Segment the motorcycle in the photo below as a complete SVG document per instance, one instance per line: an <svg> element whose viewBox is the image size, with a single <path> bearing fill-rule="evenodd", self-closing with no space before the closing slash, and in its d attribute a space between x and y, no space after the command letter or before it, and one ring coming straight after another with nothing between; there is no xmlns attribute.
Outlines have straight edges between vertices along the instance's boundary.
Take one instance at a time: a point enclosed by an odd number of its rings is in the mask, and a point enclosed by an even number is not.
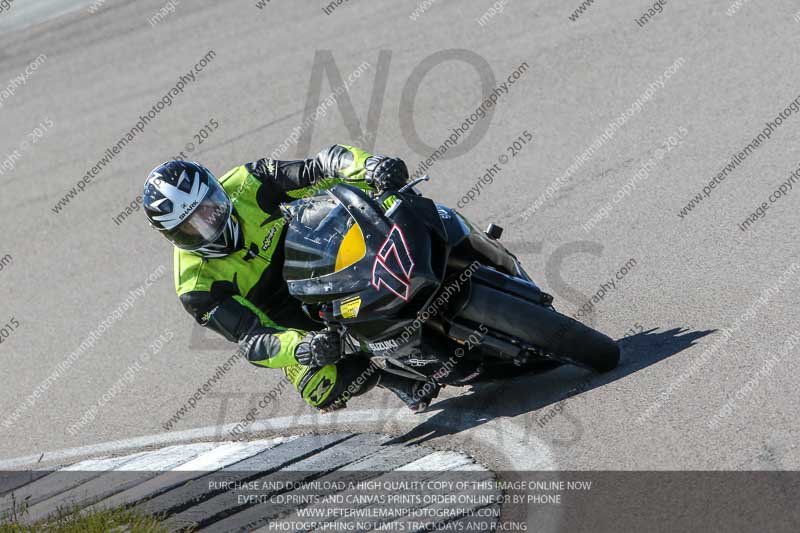
<svg viewBox="0 0 800 533"><path fill-rule="evenodd" d="M552 296L542 291L525 272L517 258L499 242L503 229L493 224L481 232L460 213L423 196L415 186L430 177L424 175L396 191L388 191L374 197L350 184L338 184L322 193L281 206L289 222L285 243L284 277L293 296L301 301L307 316L348 339L347 357L368 357L383 370L421 381L434 379L440 384L463 385L478 380L567 363L603 372L618 366L620 348L607 336L555 310Z"/></svg>

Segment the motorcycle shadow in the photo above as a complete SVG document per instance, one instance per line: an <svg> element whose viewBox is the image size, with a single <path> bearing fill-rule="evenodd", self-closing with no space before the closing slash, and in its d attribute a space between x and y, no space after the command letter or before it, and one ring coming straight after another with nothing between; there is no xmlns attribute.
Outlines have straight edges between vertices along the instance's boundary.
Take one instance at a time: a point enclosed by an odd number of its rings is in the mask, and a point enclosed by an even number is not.
<svg viewBox="0 0 800 533"><path fill-rule="evenodd" d="M700 339L719 330L705 330L691 331L687 328L675 328L663 331L655 328L618 340L621 350L620 365L613 370L602 374L569 365L564 365L540 372L517 373L516 377L477 383L469 388L462 388L463 394L442 399L431 404L427 412L438 411L408 432L392 440L394 444L411 442L420 443L435 438L456 434L479 426L498 418L511 418L541 410L555 404L559 404L572 397L613 382L655 364L692 346Z"/></svg>

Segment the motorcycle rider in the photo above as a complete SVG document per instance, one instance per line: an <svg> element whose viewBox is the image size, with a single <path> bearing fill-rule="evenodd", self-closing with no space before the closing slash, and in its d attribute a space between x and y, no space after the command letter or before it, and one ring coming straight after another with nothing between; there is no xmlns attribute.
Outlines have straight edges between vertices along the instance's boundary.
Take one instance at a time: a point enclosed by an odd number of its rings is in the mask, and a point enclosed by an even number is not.
<svg viewBox="0 0 800 533"><path fill-rule="evenodd" d="M200 163L181 160L168 161L155 168L145 180L143 196L143 209L151 225L173 244L176 291L185 309L203 326L210 328L231 341L240 343L250 363L260 367L281 368L307 403L324 411L345 407L348 399L366 392L377 385L392 391L415 413L424 410L438 393L439 387L380 371L365 358L342 358L342 340L338 333L326 330L318 331L319 325L308 318L302 310L300 301L292 297L282 276L286 220L279 208L279 204L312 195L343 181L366 190L393 190L402 187L409 179L407 167L401 159L370 154L352 146L331 145L312 159L284 161L265 158L233 168L218 179Z"/></svg>

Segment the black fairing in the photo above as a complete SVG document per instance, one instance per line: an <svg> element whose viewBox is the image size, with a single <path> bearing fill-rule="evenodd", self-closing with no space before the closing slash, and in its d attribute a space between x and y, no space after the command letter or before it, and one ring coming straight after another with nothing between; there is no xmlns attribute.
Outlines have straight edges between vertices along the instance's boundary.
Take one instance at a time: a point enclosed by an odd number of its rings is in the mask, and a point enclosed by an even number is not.
<svg viewBox="0 0 800 533"><path fill-rule="evenodd" d="M483 364L524 366L532 361L551 359L605 371L617 366L620 351L613 340L554 310L551 297L539 290L515 258L499 241L474 227L457 212L414 193L385 193L378 201L351 185L340 184L320 195L284 206L291 219L285 238L284 274L290 294L303 302L309 316L329 325L339 324L360 343L360 347L347 342L350 355L363 353L384 369L417 379L435 378L443 383L463 384L477 378L484 371ZM458 363L450 361L460 351Z"/></svg>
<svg viewBox="0 0 800 533"><path fill-rule="evenodd" d="M287 209L292 216L286 235L284 274L290 294L306 304L311 317L344 325L362 344L362 349L407 371L418 373L441 367L440 357L445 360L458 347L447 332L451 323L449 310L437 308L433 319L427 315L445 280L462 272L474 261L501 272L519 276L519 263L502 245L474 227L454 210L412 193L386 193L376 201L360 189L341 183L323 194L294 202ZM361 259L337 271L334 264L336 251L353 224L357 224L363 236L366 251ZM468 292L444 306L455 305L470 294L468 282L461 288ZM477 276L500 283L504 280L486 272Z"/></svg>
<svg viewBox="0 0 800 533"><path fill-rule="evenodd" d="M438 252L435 258L431 254L443 249L433 241L443 241L445 232L434 202L419 196L394 193L397 199L388 217L375 201L360 189L342 183L326 192L336 199L361 229L367 251L362 259L340 271L316 277L297 279L298 271L285 268L284 274L291 294L308 305L332 303L328 309L322 308L321 315L330 320L344 324L369 343L395 337L416 318L416 314L439 287L444 273L444 255ZM303 211L310 203L323 201L323 197L315 197L293 203L294 216L287 230L287 264L298 252L296 248L310 228L300 223ZM356 298L360 299L355 316L342 316L342 301L351 302ZM370 350L376 353L383 351L381 347L397 351L396 341L382 344L370 343ZM420 340L418 327L407 339L406 345Z"/></svg>

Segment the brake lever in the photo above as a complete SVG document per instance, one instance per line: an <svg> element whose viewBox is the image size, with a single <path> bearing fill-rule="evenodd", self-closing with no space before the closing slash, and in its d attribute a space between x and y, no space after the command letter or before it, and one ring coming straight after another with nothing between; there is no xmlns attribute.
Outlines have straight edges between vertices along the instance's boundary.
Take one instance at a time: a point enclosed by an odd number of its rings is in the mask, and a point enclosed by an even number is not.
<svg viewBox="0 0 800 533"><path fill-rule="evenodd" d="M418 184L425 181L429 181L431 179L429 175L425 174L408 183L399 189L398 192L403 193L410 189L412 189Z"/></svg>
<svg viewBox="0 0 800 533"><path fill-rule="evenodd" d="M428 181L432 178L426 174L413 180L402 187L395 192L404 193L413 188L418 184L424 181ZM386 192L390 192L392 190L384 191L375 190L371 195L372 198L377 198L382 194ZM411 191L416 193L416 194L421 196L421 193L415 191Z"/></svg>

